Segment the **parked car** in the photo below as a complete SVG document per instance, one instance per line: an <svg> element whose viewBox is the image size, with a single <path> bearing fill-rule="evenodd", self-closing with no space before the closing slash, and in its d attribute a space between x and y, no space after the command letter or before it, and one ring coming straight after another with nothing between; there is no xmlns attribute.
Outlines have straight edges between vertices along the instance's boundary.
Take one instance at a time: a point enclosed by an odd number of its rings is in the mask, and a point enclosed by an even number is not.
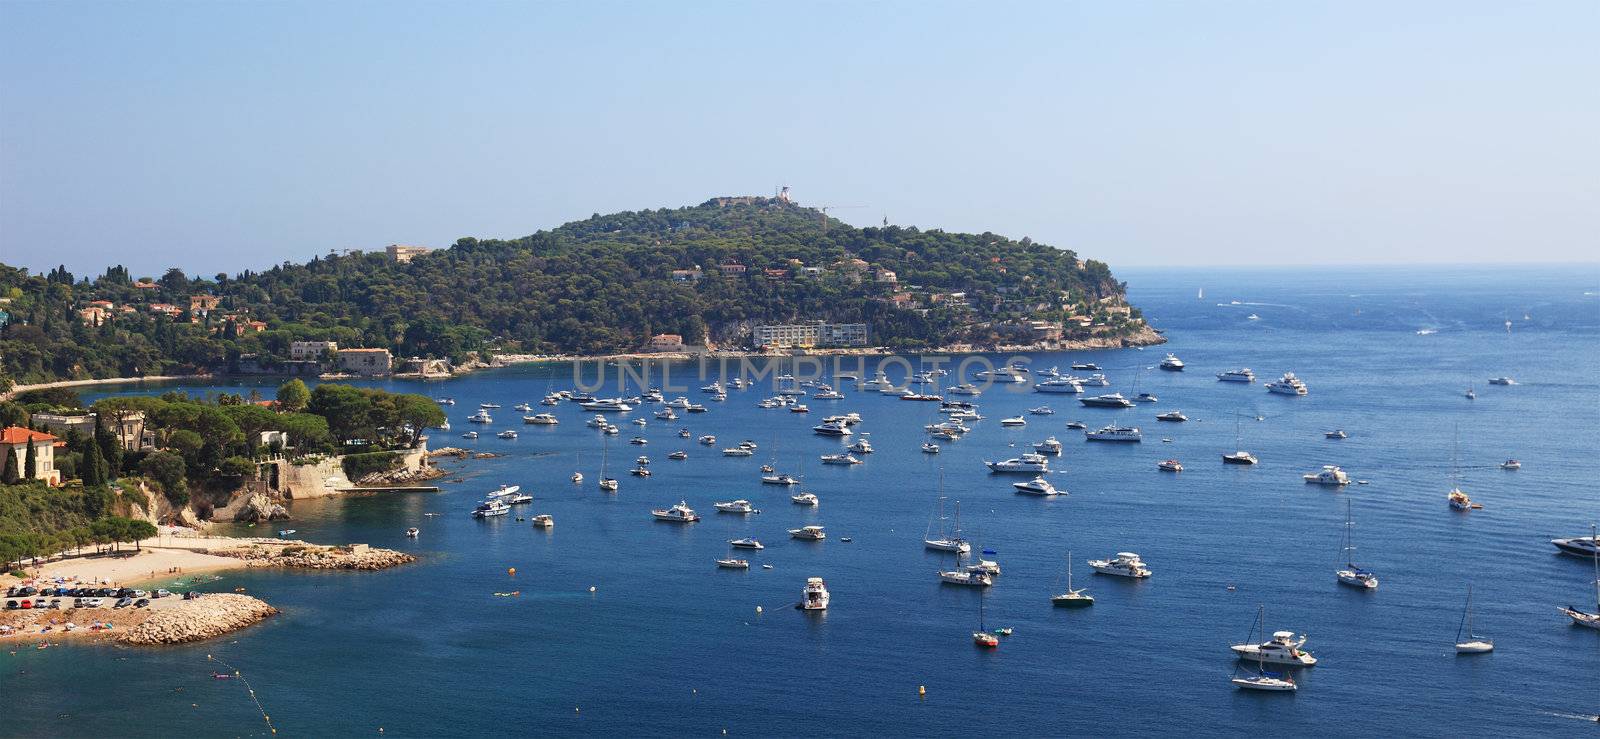
<svg viewBox="0 0 1600 739"><path fill-rule="evenodd" d="M113 607L116 608L121 608L129 606L133 602L131 598L123 597L117 600Z"/></svg>
<svg viewBox="0 0 1600 739"><path fill-rule="evenodd" d="M150 604L150 600L146 598L142 598L137 600L132 604L136 608L142 608L146 607Z"/></svg>
<svg viewBox="0 0 1600 739"><path fill-rule="evenodd" d="M157 598L168 597L172 595L171 592L164 589L158 589L150 596L153 598Z"/></svg>

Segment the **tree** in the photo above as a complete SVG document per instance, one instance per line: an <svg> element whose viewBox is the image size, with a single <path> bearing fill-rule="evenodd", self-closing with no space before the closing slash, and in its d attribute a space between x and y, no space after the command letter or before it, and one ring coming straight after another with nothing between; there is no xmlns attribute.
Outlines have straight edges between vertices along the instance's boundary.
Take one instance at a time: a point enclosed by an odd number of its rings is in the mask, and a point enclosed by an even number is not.
<svg viewBox="0 0 1600 739"><path fill-rule="evenodd" d="M311 398L311 392L302 380L295 378L280 385L277 391L276 398L280 410L287 412L298 412L305 409Z"/></svg>
<svg viewBox="0 0 1600 739"><path fill-rule="evenodd" d="M32 480L37 478L37 450L34 439L31 436L28 441L26 452L25 463L24 479Z"/></svg>
<svg viewBox="0 0 1600 739"><path fill-rule="evenodd" d="M93 439L87 439L82 442L82 460L80 464L80 476L85 487L93 487L105 484L107 480L106 466L98 445Z"/></svg>
<svg viewBox="0 0 1600 739"><path fill-rule="evenodd" d="M326 419L330 430L337 440L344 441L356 438L369 438L372 434L372 423L370 417L372 404L367 394L356 388L333 384L321 384L312 393L307 407L310 412Z"/></svg>
<svg viewBox="0 0 1600 739"><path fill-rule="evenodd" d="M20 480L16 465L14 449L6 449L3 455L4 459L0 464L0 482L9 485L16 485Z"/></svg>
<svg viewBox="0 0 1600 739"><path fill-rule="evenodd" d="M136 549L142 550L142 540L148 539L157 536L159 532L156 526L143 519L125 519L127 523L123 527L123 533L128 538L124 539L136 543Z"/></svg>
<svg viewBox="0 0 1600 739"><path fill-rule="evenodd" d="M170 451L157 451L147 456L140 464L141 471L160 485L165 496L175 505L181 506L189 501L185 475L186 466L183 457Z"/></svg>

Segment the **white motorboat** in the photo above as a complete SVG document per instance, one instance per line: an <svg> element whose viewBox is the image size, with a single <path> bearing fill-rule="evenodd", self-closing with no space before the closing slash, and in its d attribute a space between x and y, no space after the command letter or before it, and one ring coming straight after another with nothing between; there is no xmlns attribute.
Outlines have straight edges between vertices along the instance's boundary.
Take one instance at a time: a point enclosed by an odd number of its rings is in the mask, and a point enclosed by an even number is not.
<svg viewBox="0 0 1600 739"><path fill-rule="evenodd" d="M668 421L675 420L679 417L672 408L664 408L654 413L654 417L660 420L666 420Z"/></svg>
<svg viewBox="0 0 1600 739"><path fill-rule="evenodd" d="M1225 464L1244 465L1254 465L1258 463L1258 459L1252 454L1243 450L1221 455L1222 460Z"/></svg>
<svg viewBox="0 0 1600 739"><path fill-rule="evenodd" d="M1481 654L1493 651L1494 647L1492 639L1473 634L1472 589L1469 585L1462 618L1455 640L1455 649L1458 654Z"/></svg>
<svg viewBox="0 0 1600 739"><path fill-rule="evenodd" d="M822 400L829 400L844 399L845 395L841 392L831 387L824 387L812 395L813 399Z"/></svg>
<svg viewBox="0 0 1600 739"><path fill-rule="evenodd" d="M1108 425L1097 430L1087 431L1085 435L1087 441L1132 442L1142 442L1142 431L1136 427L1121 427Z"/></svg>
<svg viewBox="0 0 1600 739"><path fill-rule="evenodd" d="M506 515L510 510L509 506L497 499L481 502L471 513L472 516L478 518L486 518Z"/></svg>
<svg viewBox="0 0 1600 739"><path fill-rule="evenodd" d="M1174 410L1156 415L1157 420L1163 422L1186 422L1189 418L1180 410Z"/></svg>
<svg viewBox="0 0 1600 739"><path fill-rule="evenodd" d="M1158 469L1162 471L1175 472L1181 472L1183 467L1180 461L1176 459L1167 459L1158 463Z"/></svg>
<svg viewBox="0 0 1600 739"><path fill-rule="evenodd" d="M499 488L487 494L486 499L500 499L515 495L520 492L520 485L514 485L502 484Z"/></svg>
<svg viewBox="0 0 1600 739"><path fill-rule="evenodd" d="M1110 382L1104 374L1097 373L1076 381L1081 385L1088 387L1106 387L1110 386Z"/></svg>
<svg viewBox="0 0 1600 739"><path fill-rule="evenodd" d="M803 590L802 598L798 606L803 610L827 610L830 597L821 577L810 577Z"/></svg>
<svg viewBox="0 0 1600 739"><path fill-rule="evenodd" d="M1253 371L1249 368L1242 368L1240 369L1223 372L1217 374L1218 380L1224 382L1253 383L1256 380Z"/></svg>
<svg viewBox="0 0 1600 739"><path fill-rule="evenodd" d="M1593 569L1593 580L1595 588L1596 613L1590 613L1577 609L1571 605L1558 609L1570 618L1574 625L1600 630L1600 556L1590 556ZM1596 534L1596 529L1592 524L1590 542L1600 542L1600 534ZM1562 551L1582 556L1580 552L1570 551L1563 546Z"/></svg>
<svg viewBox="0 0 1600 739"><path fill-rule="evenodd" d="M1142 561L1137 553L1129 552L1118 552L1113 559L1088 560L1087 562L1097 573L1138 579L1147 578L1153 573Z"/></svg>
<svg viewBox="0 0 1600 739"><path fill-rule="evenodd" d="M588 411L599 412L624 412L633 410L633 407L619 398L610 398L606 399L597 399L589 401L584 401L579 403L580 407Z"/></svg>
<svg viewBox="0 0 1600 739"><path fill-rule="evenodd" d="M507 429L496 434L499 438L506 439L514 439L518 438L518 434L516 431Z"/></svg>
<svg viewBox="0 0 1600 739"><path fill-rule="evenodd" d="M692 403L685 397L679 396L670 401L666 402L666 406L670 408L682 409L687 410Z"/></svg>
<svg viewBox="0 0 1600 739"><path fill-rule="evenodd" d="M924 442L921 446L921 452L929 454L936 454L940 453L940 445L930 442Z"/></svg>
<svg viewBox="0 0 1600 739"><path fill-rule="evenodd" d="M1307 639L1303 635L1297 638L1292 631L1278 631L1273 633L1270 640L1258 643L1250 642L1230 645L1230 649L1241 659L1265 663L1307 667L1317 664L1318 660L1308 652L1300 649Z"/></svg>
<svg viewBox="0 0 1600 739"><path fill-rule="evenodd" d="M452 406L456 404L456 401L452 398L437 398L436 402L441 405L448 405Z"/></svg>
<svg viewBox="0 0 1600 739"><path fill-rule="evenodd" d="M513 405L514 410L526 412L532 410L532 406L525 402Z"/></svg>
<svg viewBox="0 0 1600 739"><path fill-rule="evenodd" d="M1008 366L991 369L980 370L975 373L975 377L997 383L1025 383L1027 379L1026 370L1021 370L1013 367Z"/></svg>
<svg viewBox="0 0 1600 739"><path fill-rule="evenodd" d="M703 435L698 437L697 442L703 445L710 446L716 444L716 437L713 435Z"/></svg>
<svg viewBox="0 0 1600 739"><path fill-rule="evenodd" d="M1173 354L1168 353L1159 365L1159 369L1166 371L1183 371L1185 367L1183 361Z"/></svg>
<svg viewBox="0 0 1600 739"><path fill-rule="evenodd" d="M1135 399L1138 402L1147 402L1151 403L1158 402L1159 398L1154 394L1146 392L1140 392Z"/></svg>
<svg viewBox="0 0 1600 739"><path fill-rule="evenodd" d="M842 465L849 465L862 464L861 460L847 453L839 453L835 454L826 454L820 456L821 462L825 464Z"/></svg>
<svg viewBox="0 0 1600 739"><path fill-rule="evenodd" d="M761 480L762 484L788 486L796 485L800 483L799 479L787 474L774 474L770 475L762 475Z"/></svg>
<svg viewBox="0 0 1600 739"><path fill-rule="evenodd" d="M478 432L474 431L469 431L462 434L461 437L467 439L475 439L479 438Z"/></svg>
<svg viewBox="0 0 1600 739"><path fill-rule="evenodd" d="M523 417L524 424L534 425L555 425L559 424L559 420L554 415L546 413L532 415Z"/></svg>
<svg viewBox="0 0 1600 739"><path fill-rule="evenodd" d="M748 457L753 456L754 451L741 447L733 447L723 449L722 452L724 456L736 457Z"/></svg>
<svg viewBox="0 0 1600 739"><path fill-rule="evenodd" d="M641 437L636 436L629 439L629 443L632 445L643 446L649 444L648 439Z"/></svg>
<svg viewBox="0 0 1600 739"><path fill-rule="evenodd" d="M1347 432L1341 429L1335 429L1335 430L1324 432L1325 438L1333 440L1349 438Z"/></svg>
<svg viewBox="0 0 1600 739"><path fill-rule="evenodd" d="M1074 363L1070 365L1070 370L1081 371L1098 371L1102 369L1099 365L1091 362L1086 362L1084 363Z"/></svg>
<svg viewBox="0 0 1600 739"><path fill-rule="evenodd" d="M808 492L803 492L790 497L794 504L799 505L815 507L819 505L819 500L817 496Z"/></svg>
<svg viewBox="0 0 1600 739"><path fill-rule="evenodd" d="M681 523L695 522L701 519L692 508L688 507L685 501L681 501L667 509L652 509L651 514L657 520Z"/></svg>
<svg viewBox="0 0 1600 739"><path fill-rule="evenodd" d="M1350 483L1350 478L1342 469L1334 465L1323 465L1321 470L1317 472L1304 474L1302 477L1307 484L1314 484L1328 486L1342 486Z"/></svg>
<svg viewBox="0 0 1600 739"><path fill-rule="evenodd" d="M1256 654L1257 670L1253 673L1240 674L1237 668L1230 682L1241 689L1274 692L1295 692L1298 687L1290 675L1266 670L1264 653L1258 650ZM1259 611L1257 621L1264 627L1264 605ZM1250 630L1252 635L1255 630L1255 623Z"/></svg>
<svg viewBox="0 0 1600 739"><path fill-rule="evenodd" d="M1012 483L1018 494L1024 494L1049 497L1064 494L1043 477L1037 477L1029 481Z"/></svg>
<svg viewBox="0 0 1600 739"><path fill-rule="evenodd" d="M1592 536L1588 537L1576 537L1555 539L1549 542L1562 553L1574 556L1590 558L1600 556L1600 537Z"/></svg>
<svg viewBox="0 0 1600 739"><path fill-rule="evenodd" d="M492 418L488 412L484 410L481 410L468 417L467 421L474 423L488 424L493 422Z"/></svg>
<svg viewBox="0 0 1600 739"><path fill-rule="evenodd" d="M742 538L729 541L729 545L735 548L745 549L760 550L764 549L764 545L758 540L754 538Z"/></svg>
<svg viewBox="0 0 1600 739"><path fill-rule="evenodd" d="M1336 578L1339 583L1353 587L1370 590L1378 587L1379 581L1375 573L1356 566L1353 562L1353 552L1355 548L1353 541L1353 520L1350 513L1351 505L1347 499L1347 517L1345 528L1343 546L1341 552L1344 556L1344 566L1336 570Z"/></svg>
<svg viewBox="0 0 1600 739"><path fill-rule="evenodd" d="M540 528L553 528L554 524L553 516L549 514L538 514L531 518L532 526Z"/></svg>
<svg viewBox="0 0 1600 739"><path fill-rule="evenodd" d="M949 394L956 395L977 396L981 394L981 389L970 383L963 383L952 387L945 391Z"/></svg>
<svg viewBox="0 0 1600 739"><path fill-rule="evenodd" d="M1119 393L1110 393L1090 397L1080 398L1078 402L1087 407L1104 407L1125 408L1134 406L1133 402L1129 400Z"/></svg>
<svg viewBox="0 0 1600 739"><path fill-rule="evenodd" d="M411 527L406 530L405 535L409 538L418 538L420 533L419 529L415 527Z"/></svg>
<svg viewBox="0 0 1600 739"><path fill-rule="evenodd" d="M714 503L714 507L718 512L738 514L752 514L760 512L747 500L742 499L732 501L720 502Z"/></svg>
<svg viewBox="0 0 1600 739"><path fill-rule="evenodd" d="M1522 466L1521 462L1516 459L1508 459L1500 464L1500 468L1507 470L1520 470Z"/></svg>
<svg viewBox="0 0 1600 739"><path fill-rule="evenodd" d="M1034 392L1045 393L1079 394L1083 393L1083 386L1074 378L1063 378L1057 377L1038 383L1033 388Z"/></svg>
<svg viewBox="0 0 1600 739"><path fill-rule="evenodd" d="M1510 386L1517 384L1515 380L1510 377L1503 376L1492 378L1487 382L1492 385Z"/></svg>
<svg viewBox="0 0 1600 739"><path fill-rule="evenodd" d="M983 572L973 572L960 568L953 570L942 570L937 572L942 583L966 586L987 587L993 585L993 577Z"/></svg>
<svg viewBox="0 0 1600 739"><path fill-rule="evenodd" d="M1080 421L1070 421L1065 424L1065 428L1079 430L1086 429L1086 424Z"/></svg>
<svg viewBox="0 0 1600 739"><path fill-rule="evenodd" d="M1054 410L1047 406L1038 406L1040 407L1031 408L1028 412L1033 415L1054 415Z"/></svg>
<svg viewBox="0 0 1600 739"><path fill-rule="evenodd" d="M1048 459L1042 455L1035 453L1027 453L1020 457L997 461L984 461L985 465L994 473L1026 473L1031 474L1048 472Z"/></svg>
<svg viewBox="0 0 1600 739"><path fill-rule="evenodd" d="M849 412L842 414L838 414L827 416L822 419L824 423L835 423L847 426L852 426L862 423L862 418L858 412Z"/></svg>
<svg viewBox="0 0 1600 739"><path fill-rule="evenodd" d="M583 481L584 477L581 472L574 472L570 477L571 482L575 484L581 483Z"/></svg>
<svg viewBox="0 0 1600 739"><path fill-rule="evenodd" d="M847 436L853 433L843 421L826 421L812 428L816 434L827 436Z"/></svg>
<svg viewBox="0 0 1600 739"><path fill-rule="evenodd" d="M715 562L719 568L734 569L749 569L749 560L733 558L718 558Z"/></svg>
<svg viewBox="0 0 1600 739"><path fill-rule="evenodd" d="M1019 427L1026 426L1027 420L1021 416L1015 416L1001 419L1000 424L1003 427Z"/></svg>
<svg viewBox="0 0 1600 739"><path fill-rule="evenodd" d="M719 380L714 382L701 388L700 387L701 392L709 394L716 394L725 392Z"/></svg>
<svg viewBox="0 0 1600 739"><path fill-rule="evenodd" d="M1307 395L1308 391L1306 384L1292 372L1285 372L1278 381L1267 383L1266 387L1270 393L1302 396Z"/></svg>
<svg viewBox="0 0 1600 739"><path fill-rule="evenodd" d="M669 460L679 461L686 460L688 456L687 452L682 450L677 450L668 455Z"/></svg>
<svg viewBox="0 0 1600 739"><path fill-rule="evenodd" d="M1037 443L1033 446L1037 452L1045 454L1061 455L1063 447L1062 443L1053 436L1049 436L1043 441Z"/></svg>
<svg viewBox="0 0 1600 739"><path fill-rule="evenodd" d="M868 439L864 438L859 439L849 447L850 451L857 454L869 454L875 452Z"/></svg>
<svg viewBox="0 0 1600 739"><path fill-rule="evenodd" d="M800 528L787 530L792 538L811 541L820 541L826 538L823 526L817 525L808 525Z"/></svg>
<svg viewBox="0 0 1600 739"><path fill-rule="evenodd" d="M500 404L489 402L480 403L480 409L498 409L502 407Z"/></svg>

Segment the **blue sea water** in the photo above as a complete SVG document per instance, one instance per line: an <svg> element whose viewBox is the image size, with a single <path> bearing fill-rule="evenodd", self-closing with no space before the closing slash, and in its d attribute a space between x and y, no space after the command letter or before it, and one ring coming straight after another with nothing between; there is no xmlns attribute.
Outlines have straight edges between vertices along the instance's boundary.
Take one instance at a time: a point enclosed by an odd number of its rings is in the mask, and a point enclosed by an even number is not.
<svg viewBox="0 0 1600 739"><path fill-rule="evenodd" d="M938 407L853 391L843 401L809 401L810 415L758 409L759 389L714 404L672 370L712 412L622 430L608 451L614 473L641 452L654 459L652 479L621 477L616 496L595 489L602 442L575 404L561 405L557 427L522 426L510 406L573 384L569 366L520 366L437 383L387 381L381 387L455 397L451 433L435 433L434 446L455 444L477 402L501 402L493 429L516 427L521 439L480 438L473 446L505 457L452 463L444 491L295 502L297 536L326 543L363 542L417 553L419 564L377 573L229 572L217 586L246 588L284 611L262 625L205 644L163 649L76 646L0 654L1 734L36 736L263 735L267 727L243 685L210 678L209 653L241 669L281 733L318 736L651 735L991 735L1312 734L1341 736L1577 734L1600 708L1600 633L1571 627L1555 607L1593 599L1589 563L1555 554L1549 538L1584 534L1600 514L1594 471L1600 453L1600 267L1124 270L1132 301L1172 340L1166 347L1029 356L1035 368L1095 360L1122 393L1155 392L1161 401L1126 410L1080 409L1074 399L991 388L978 401L987 420L936 456L917 451ZM1270 628L1304 632L1321 664L1300 672L1297 695L1238 692L1228 644L1244 639L1262 605ZM987 592L940 585L934 573L951 560L920 545L941 487L971 540L994 551L1005 572ZM1071 495L1047 500L1019 496L981 460L1012 455L1050 434L1067 445L1051 479ZM857 410L878 451L850 469L817 462L844 443L809 432L822 414ZM519 514L553 513L555 529L466 516L481 494L503 482L520 484L537 498ZM1358 561L1382 579L1376 592L1357 592L1334 583L1347 500L1354 514ZM1458 658L1451 649L1468 584L1474 585L1477 631L1496 640L1494 654ZM1311 386L1308 397L1270 396L1261 385L1217 383L1214 373L1247 365L1264 381L1293 370ZM1139 551L1155 574L1141 583L1091 574L1083 559ZM818 509L790 505L788 490L758 484L757 466L772 459L822 499ZM1141 425L1142 445L1087 444L1065 421ZM753 534L767 543L748 572L715 569L728 540ZM1098 599L1089 610L1052 609L1069 549L1078 583ZM677 428L761 444L755 457L735 459L676 436ZM824 615L791 610L808 575L827 578L833 605ZM1369 484L1331 490L1303 484L1299 475L1335 463ZM653 522L648 511L685 499L705 517L689 527ZM1466 514L1446 508L1458 438L1460 486L1485 507ZM981 600L987 625L1015 628L994 652L973 647ZM716 515L710 503L740 497L757 502L760 516ZM997 421L1044 402L1058 411L1013 430ZM1223 466L1218 455L1236 449L1235 429L1260 466ZM802 544L784 530L813 522L827 526L828 541ZM1188 362L1183 374L1152 369L1168 349ZM1179 407L1188 424L1155 423L1154 414ZM1158 473L1157 460L1182 459L1182 474ZM1497 374L1518 379L1511 388L1485 384ZM1514 473L1496 466L1511 456L1525 465Z"/></svg>

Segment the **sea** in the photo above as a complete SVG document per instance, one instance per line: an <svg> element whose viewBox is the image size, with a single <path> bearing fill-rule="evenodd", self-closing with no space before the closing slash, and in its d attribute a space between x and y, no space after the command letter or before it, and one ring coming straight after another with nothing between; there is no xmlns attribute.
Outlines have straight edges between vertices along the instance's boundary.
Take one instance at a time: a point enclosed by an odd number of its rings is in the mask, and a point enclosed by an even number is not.
<svg viewBox="0 0 1600 739"><path fill-rule="evenodd" d="M385 380L365 384L458 400L431 446L465 446L501 457L446 461L441 491L295 501L290 522L224 532L259 535L284 527L315 543L359 542L411 552L419 563L382 572L229 571L203 589L247 591L283 610L265 623L206 643L161 649L74 645L0 652L0 733L15 736L486 736L1235 735L1412 736L1593 735L1600 706L1600 632L1573 627L1557 607L1595 605L1590 562L1558 554L1549 539L1587 534L1600 515L1600 265L1549 266L1443 266L1121 270L1130 299L1171 342L1161 347L1019 355L1034 370L1097 362L1112 384L1089 392L1153 393L1160 400L1123 410L1080 407L1075 398L992 385L976 399L983 417L964 438L923 454L924 425L941 421L937 403L908 402L844 385L845 400L806 400L810 414L757 408L773 381L711 401L693 363L666 368L676 393L710 408L668 423L645 410L614 415L622 431L607 444L574 403L546 409L538 399L578 382L571 364L524 364L436 382ZM1260 632L1259 613L1268 629L1303 633L1318 665L1297 671L1294 694L1242 692L1228 682L1240 667L1228 647ZM945 585L935 575L955 558L923 547L928 531L957 525L1003 572L987 590ZM983 461L1016 456L1050 435L1065 445L1048 478L1069 494L1050 499L1019 495ZM536 500L502 519L471 519L471 508L499 484L518 484ZM1085 560L1137 552L1155 573L1141 582L1092 573ZM1089 443L1066 422L1141 427L1140 444ZM1491 655L1454 654L1470 585L1476 633L1495 641ZM753 535L767 545L742 572L716 568L730 540ZM1334 571L1349 558L1379 575L1381 587L1367 593L1336 584ZM1091 609L1053 609L1050 596L1064 590L1069 552L1075 583L1097 599ZM876 450L858 466L829 466L818 460L866 433ZM813 434L821 416L854 411L864 420L846 440ZM825 613L795 610L807 577L824 577L832 602ZM654 521L650 512L684 500L704 517L689 526ZM503 405L478 441L459 438L482 402ZM278 380L247 379L183 390L271 393ZM1267 393L1263 383L1294 371L1310 388L1302 398ZM1328 463L1359 481L1335 490L1302 482ZM759 484L762 463L803 478L796 489ZM518 402L559 416L555 427L522 425ZM748 498L760 515L716 514L713 502ZM979 627L1013 629L992 651L973 645ZM1243 448L1261 459L1256 467L1224 466L1219 455ZM1482 509L1452 511L1445 495L1458 484ZM1219 383L1216 372L1251 367L1256 384ZM789 539L788 528L825 525L824 542ZM614 495L596 489L602 459L622 484ZM754 457L723 457L719 449L747 439L758 445ZM581 379L612 378L620 368L588 363ZM637 455L649 455L651 478L625 475ZM1187 363L1182 373L1155 369L1169 350ZM892 381L932 359L885 365ZM1176 408L1191 420L1158 424L1155 414ZM817 508L792 504L797 489L816 493ZM247 680L212 679L224 662ZM551 531L518 519L553 514ZM1157 471L1166 458L1181 460L1181 474ZM714 448L677 436L715 434ZM1028 425L1002 428L999 419L1019 414ZM169 390L125 387L88 394Z"/></svg>

